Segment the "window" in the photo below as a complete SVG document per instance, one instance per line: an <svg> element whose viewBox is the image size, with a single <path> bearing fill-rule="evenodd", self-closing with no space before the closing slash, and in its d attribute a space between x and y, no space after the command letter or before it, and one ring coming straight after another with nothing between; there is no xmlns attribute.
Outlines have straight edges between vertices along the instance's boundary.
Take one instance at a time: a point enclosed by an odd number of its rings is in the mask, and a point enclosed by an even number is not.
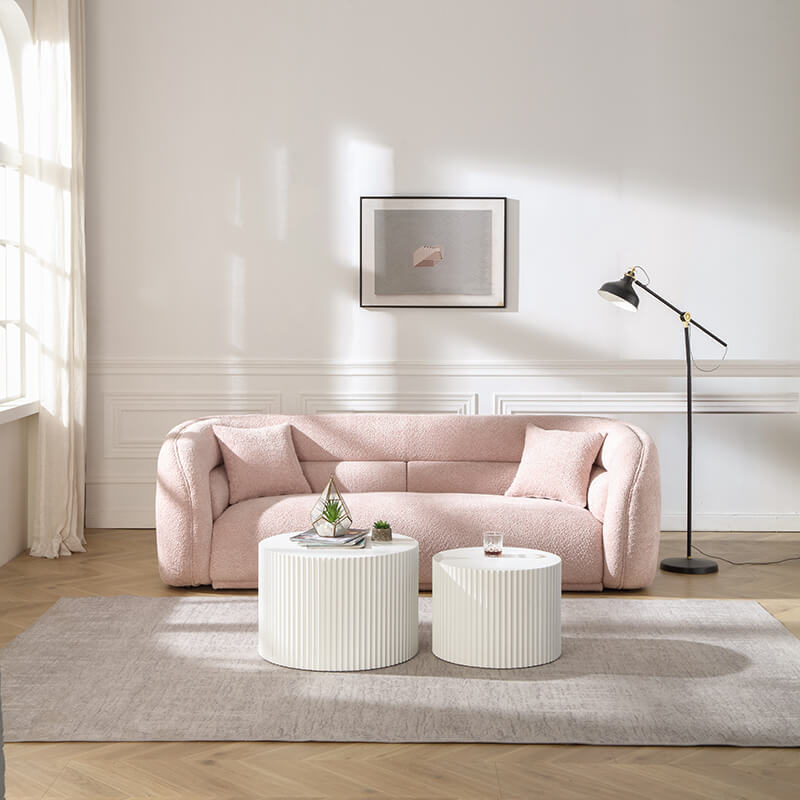
<svg viewBox="0 0 800 800"><path fill-rule="evenodd" d="M3 212L0 218L0 361L4 368L0 372L0 403L16 399L23 395L23 377L22 370L24 361L21 310L23 306L19 231L20 189L20 177L18 169L6 163L0 163L0 208Z"/></svg>
<svg viewBox="0 0 800 800"><path fill-rule="evenodd" d="M25 356L25 342L23 312L25 306L22 253L22 186L21 173L22 157L20 144L22 137L20 54L10 49L8 41L0 27L0 404L21 398L25 392L24 370Z"/></svg>

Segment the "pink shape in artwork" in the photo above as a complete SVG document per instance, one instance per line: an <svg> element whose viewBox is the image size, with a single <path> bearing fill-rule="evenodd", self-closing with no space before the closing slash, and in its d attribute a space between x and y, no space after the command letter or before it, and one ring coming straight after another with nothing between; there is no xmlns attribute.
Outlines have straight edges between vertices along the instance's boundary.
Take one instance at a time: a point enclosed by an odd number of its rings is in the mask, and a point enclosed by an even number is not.
<svg viewBox="0 0 800 800"><path fill-rule="evenodd" d="M418 248L414 251L413 258L413 267L432 267L442 261L444 257L443 248L439 246L432 246L426 245Z"/></svg>

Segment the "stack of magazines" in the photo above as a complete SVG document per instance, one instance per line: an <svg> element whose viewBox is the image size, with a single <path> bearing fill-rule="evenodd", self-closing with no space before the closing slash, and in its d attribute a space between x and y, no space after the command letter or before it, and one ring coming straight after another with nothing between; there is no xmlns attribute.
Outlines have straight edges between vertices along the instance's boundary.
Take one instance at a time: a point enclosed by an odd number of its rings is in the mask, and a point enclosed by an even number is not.
<svg viewBox="0 0 800 800"><path fill-rule="evenodd" d="M365 547L367 534L367 529L351 529L344 535L333 537L327 537L321 536L313 529L293 535L290 539L305 547L334 548L343 548L356 549Z"/></svg>

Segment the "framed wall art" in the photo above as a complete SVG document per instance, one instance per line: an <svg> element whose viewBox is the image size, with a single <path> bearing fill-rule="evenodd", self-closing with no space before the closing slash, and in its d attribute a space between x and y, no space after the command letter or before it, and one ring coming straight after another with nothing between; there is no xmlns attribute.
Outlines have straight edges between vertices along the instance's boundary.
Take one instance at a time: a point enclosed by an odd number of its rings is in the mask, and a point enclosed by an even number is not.
<svg viewBox="0 0 800 800"><path fill-rule="evenodd" d="M505 308L506 236L506 197L420 197L398 196L394 197L361 197L360 305L367 308L420 307Z"/></svg>

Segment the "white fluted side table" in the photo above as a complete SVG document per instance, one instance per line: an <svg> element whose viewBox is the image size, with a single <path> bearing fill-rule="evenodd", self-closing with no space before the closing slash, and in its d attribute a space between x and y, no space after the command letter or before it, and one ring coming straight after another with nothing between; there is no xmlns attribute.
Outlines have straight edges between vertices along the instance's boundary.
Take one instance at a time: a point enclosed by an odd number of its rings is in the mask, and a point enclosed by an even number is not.
<svg viewBox="0 0 800 800"><path fill-rule="evenodd" d="M504 548L501 557L486 557L481 547L443 551L434 555L432 577L433 605L432 649L435 656L447 661L468 666L496 668L518 668L540 665L557 659L561 653L560 603L561 599L561 559L555 554L524 548Z"/></svg>
<svg viewBox="0 0 800 800"><path fill-rule="evenodd" d="M258 652L266 660L284 666L308 670L347 671L385 667L411 659L418 651L418 542L408 537L395 535L390 542L373 543L370 539L361 550L305 548L290 540L291 533L262 540L259 545L258 614Z"/></svg>

